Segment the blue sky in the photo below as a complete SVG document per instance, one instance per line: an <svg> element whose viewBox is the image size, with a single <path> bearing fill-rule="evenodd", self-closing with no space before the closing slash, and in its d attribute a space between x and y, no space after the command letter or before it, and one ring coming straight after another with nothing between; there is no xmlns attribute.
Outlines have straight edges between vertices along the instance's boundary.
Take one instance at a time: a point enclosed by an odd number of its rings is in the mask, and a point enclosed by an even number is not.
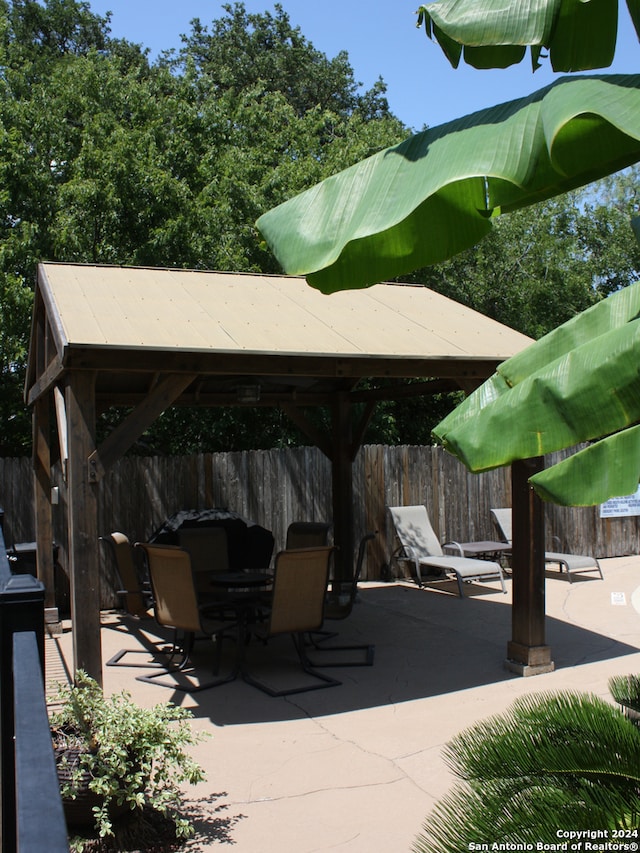
<svg viewBox="0 0 640 853"><path fill-rule="evenodd" d="M330 57L346 49L356 78L368 88L381 76L388 85L387 95L392 111L409 127L419 130L426 124L434 126L483 108L526 95L549 84L555 78L548 65L532 74L528 59L519 66L504 70L478 71L468 68L452 69L439 48L415 27L417 0L280 0L292 22L315 47ZM212 0L90 0L91 10L100 15L112 10L111 34L149 47L152 58L162 50L180 46L180 34L190 32L190 21L197 16L205 25L224 15L223 4ZM640 47L623 3L616 63L606 73L638 73L640 69ZM265 0L244 0L248 12L274 11L274 4Z"/></svg>

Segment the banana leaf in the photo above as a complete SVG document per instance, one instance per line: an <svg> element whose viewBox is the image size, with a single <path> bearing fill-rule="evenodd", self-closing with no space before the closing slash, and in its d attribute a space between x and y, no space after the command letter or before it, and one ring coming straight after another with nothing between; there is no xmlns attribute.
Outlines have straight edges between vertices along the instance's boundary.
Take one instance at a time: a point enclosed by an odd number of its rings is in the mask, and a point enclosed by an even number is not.
<svg viewBox="0 0 640 853"><path fill-rule="evenodd" d="M557 72L582 71L610 67L615 53L618 24L618 0L510 0L439 0L419 6L417 26L424 25L426 34L438 43L453 67L458 67L461 58L475 68L503 68L522 61L529 46L534 70L538 67L542 50L547 51L553 70ZM627 5L638 33L638 0L628 0Z"/></svg>
<svg viewBox="0 0 640 853"><path fill-rule="evenodd" d="M256 224L286 273L306 276L308 283L324 292L363 287L444 260L477 243L492 227L491 218L581 186L640 160L640 75L566 77L533 94L424 131L333 176L262 215Z"/></svg>
<svg viewBox="0 0 640 853"><path fill-rule="evenodd" d="M494 376L469 397L434 429L434 436L472 471L488 470L522 459L542 455L587 441L596 443L531 478L531 483L542 498L565 505L591 505L635 491L640 473L640 379L636 358L640 343L640 282L614 294L569 321L501 365Z"/></svg>
<svg viewBox="0 0 640 853"><path fill-rule="evenodd" d="M530 482L536 491L544 500L567 506L587 506L601 503L611 498L635 493L640 479L640 426L635 426L601 440L530 478Z"/></svg>

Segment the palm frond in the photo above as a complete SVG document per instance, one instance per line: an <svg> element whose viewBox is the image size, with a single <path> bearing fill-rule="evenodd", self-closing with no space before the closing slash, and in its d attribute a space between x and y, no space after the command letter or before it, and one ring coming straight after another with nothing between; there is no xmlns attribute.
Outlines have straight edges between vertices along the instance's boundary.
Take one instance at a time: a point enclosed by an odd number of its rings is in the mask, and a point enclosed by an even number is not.
<svg viewBox="0 0 640 853"><path fill-rule="evenodd" d="M640 811L640 731L616 707L596 696L567 692L522 697L506 712L479 723L454 738L445 749L445 760L462 782L438 804L426 822L414 848L417 853L462 853L483 842L557 843L557 830L584 826L597 829L629 828L636 825Z"/></svg>
<svg viewBox="0 0 640 853"><path fill-rule="evenodd" d="M615 700L626 709L630 709L640 715L640 676L636 675L623 675L610 678L608 685L610 691Z"/></svg>

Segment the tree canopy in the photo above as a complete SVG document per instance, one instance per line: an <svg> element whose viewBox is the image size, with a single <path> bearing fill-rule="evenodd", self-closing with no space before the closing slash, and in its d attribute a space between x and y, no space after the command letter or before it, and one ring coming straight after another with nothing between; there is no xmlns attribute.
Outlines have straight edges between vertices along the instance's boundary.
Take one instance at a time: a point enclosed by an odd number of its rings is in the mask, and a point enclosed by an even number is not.
<svg viewBox="0 0 640 853"><path fill-rule="evenodd" d="M344 52L331 60L315 49L278 4L273 13L248 14L243 3L224 6L224 16L207 27L196 19L180 50L166 53L153 63L142 47L110 37L109 18L93 14L88 3L75 0L0 0L0 344L0 454L26 453L30 446L30 419L21 401L35 267L42 260L274 272L278 267L252 224L261 213L310 184L406 136L406 129L389 111L383 81L363 92ZM234 433L271 436L282 423L276 414L266 429L264 413L244 416L248 422ZM147 439L150 448L166 446L166 432L173 413ZM219 412L220 441L227 439L226 416Z"/></svg>
<svg viewBox="0 0 640 853"><path fill-rule="evenodd" d="M110 37L110 18L93 14L89 3L73 0L0 0L0 455L29 453L32 427L22 394L36 263L45 260L277 272L281 269L253 224L263 213L325 178L406 139L408 131L390 112L382 80L365 92L355 78L346 52L331 59L316 49L277 3L273 11L249 15L243 3L226 4L222 17L207 24L196 20L180 47L151 62L144 47ZM445 262L410 272L404 279L423 283L536 338L593 303L598 295L632 279L640 266L637 248L623 216L635 208L635 172L585 194L574 193L495 221L495 228L481 244ZM170 453L271 447L302 443L303 437L281 412L267 409L205 411L169 410L139 442L138 452ZM431 430L453 405L451 397L379 403L365 439L377 443L431 443ZM123 413L105 412L98 427L105 433ZM327 413L310 414L322 426Z"/></svg>
<svg viewBox="0 0 640 853"><path fill-rule="evenodd" d="M378 280L451 258L490 234L493 217L526 208L614 173L640 161L640 75L582 75L576 78L564 77L532 95L487 109L422 132L332 177L264 214L257 223L287 271L305 275L310 284L326 292L370 285ZM637 484L637 426L640 416L629 364L637 349L634 317L619 320L615 335L608 335L607 308L595 305L582 321L580 314L501 367L496 374L434 429L434 436L475 472L600 438L597 444L566 466L533 477L530 482L540 495L562 504L594 504L628 492L629 485ZM462 47L478 67L506 67L524 56L523 46L532 45L535 65L543 47L555 50L554 70L580 70L610 66L617 37L617 7L615 2L577 4L569 0L542 0L538 3L453 0L422 5L419 16L456 64ZM589 287L619 287L630 268L615 272L615 250L589 282ZM620 245L617 237L610 239L614 216L600 218L597 227L583 230L594 243ZM579 251L557 279L561 294L586 259ZM592 317L605 318L588 340L573 334L590 327ZM576 341L574 350L557 352L556 341ZM513 381L513 364L527 365L523 376ZM638 29L638 2L631 0L630 11ZM534 276L538 286L548 268L544 262ZM576 294L575 286L566 289L572 304ZM640 234L640 221L636 215L631 225ZM546 314L541 302L535 316Z"/></svg>

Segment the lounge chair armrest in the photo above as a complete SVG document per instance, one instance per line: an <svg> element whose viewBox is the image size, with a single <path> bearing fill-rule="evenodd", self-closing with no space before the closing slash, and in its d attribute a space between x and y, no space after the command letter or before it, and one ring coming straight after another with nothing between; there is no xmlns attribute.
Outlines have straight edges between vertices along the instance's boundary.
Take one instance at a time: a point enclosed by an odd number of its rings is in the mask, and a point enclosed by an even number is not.
<svg viewBox="0 0 640 853"><path fill-rule="evenodd" d="M461 557L464 557L465 555L464 551L460 543L454 540L450 540L442 544L443 549L449 547L457 548Z"/></svg>
<svg viewBox="0 0 640 853"><path fill-rule="evenodd" d="M410 546L406 546L400 545L394 551L391 556L391 560L408 560L415 560L415 555L412 548Z"/></svg>

